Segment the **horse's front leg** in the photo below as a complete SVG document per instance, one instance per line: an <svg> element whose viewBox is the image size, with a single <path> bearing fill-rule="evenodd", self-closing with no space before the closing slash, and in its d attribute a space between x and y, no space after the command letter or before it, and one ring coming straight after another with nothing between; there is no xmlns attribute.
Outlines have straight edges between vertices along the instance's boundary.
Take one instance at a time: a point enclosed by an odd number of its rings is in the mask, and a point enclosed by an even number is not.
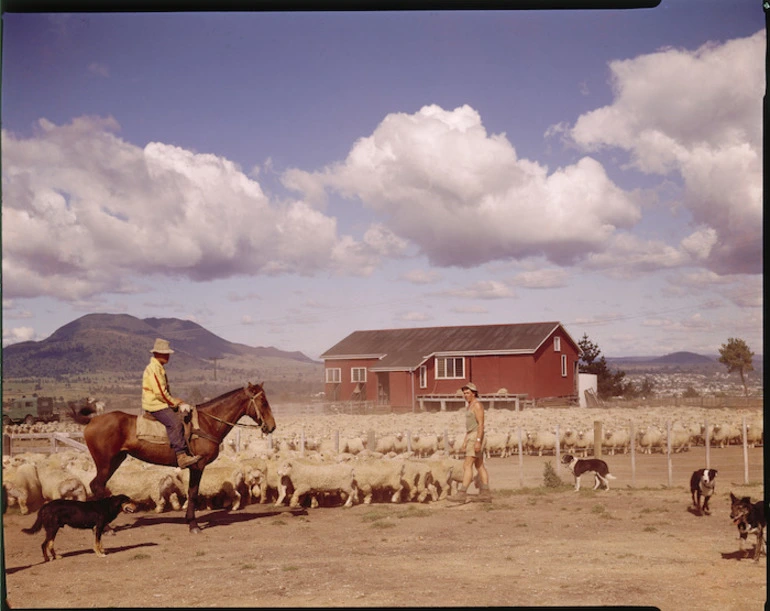
<svg viewBox="0 0 770 611"><path fill-rule="evenodd" d="M187 507L185 519L189 526L190 533L199 533L201 530L195 518L195 510L198 499L199 487L202 475L202 470L191 468L189 476L188 497Z"/></svg>

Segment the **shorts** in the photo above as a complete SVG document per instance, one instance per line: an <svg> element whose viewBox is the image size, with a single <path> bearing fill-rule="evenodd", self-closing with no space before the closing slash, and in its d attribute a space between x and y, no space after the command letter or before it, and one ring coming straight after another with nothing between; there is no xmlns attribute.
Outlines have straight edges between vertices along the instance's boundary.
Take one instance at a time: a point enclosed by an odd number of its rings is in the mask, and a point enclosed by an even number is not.
<svg viewBox="0 0 770 611"><path fill-rule="evenodd" d="M486 438L485 436L482 438L481 447L477 453L475 450L476 436L475 432L470 434L469 438L466 442L464 456L469 457L482 458L486 445Z"/></svg>

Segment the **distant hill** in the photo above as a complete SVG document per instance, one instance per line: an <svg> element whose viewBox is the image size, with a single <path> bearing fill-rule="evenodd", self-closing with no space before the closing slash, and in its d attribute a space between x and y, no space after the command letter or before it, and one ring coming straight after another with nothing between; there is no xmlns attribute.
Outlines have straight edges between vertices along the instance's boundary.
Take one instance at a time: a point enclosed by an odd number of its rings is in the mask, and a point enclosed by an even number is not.
<svg viewBox="0 0 770 611"><path fill-rule="evenodd" d="M608 364L611 368L629 371L668 371L677 369L682 371L707 372L726 371L725 366L719 362L719 355L710 356L686 351L681 351L659 356L617 357L605 357ZM759 371L763 370L763 356L754 354L753 363L755 370Z"/></svg>
<svg viewBox="0 0 770 611"><path fill-rule="evenodd" d="M89 314L63 326L45 340L21 342L3 347L3 378L19 378L31 376L53 376L100 372L140 372L146 366L155 338L160 337L169 340L175 352L173 358L174 369L181 371L211 368L213 359L236 359L240 361L265 358L278 359L308 364L320 364L299 352L285 352L273 347L253 347L225 340L193 322L172 318L153 318L141 319L125 314Z"/></svg>

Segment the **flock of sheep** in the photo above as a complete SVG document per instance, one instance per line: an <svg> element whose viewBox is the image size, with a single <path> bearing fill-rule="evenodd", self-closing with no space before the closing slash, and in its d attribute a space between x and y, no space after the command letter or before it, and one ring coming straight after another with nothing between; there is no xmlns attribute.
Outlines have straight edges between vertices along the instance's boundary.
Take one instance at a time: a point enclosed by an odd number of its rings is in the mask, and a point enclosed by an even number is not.
<svg viewBox="0 0 770 611"><path fill-rule="evenodd" d="M281 415L280 408L274 410L279 427L267 438L256 429L237 427L224 441L219 458L205 469L200 488L201 505L237 509L254 502L293 506L344 505L378 502L431 502L448 497L462 478L462 461L456 447L465 435L463 411L356 416L340 415ZM558 445L559 451L585 456L593 451L595 421L602 422L604 453L630 452L633 428L635 452L666 452L670 430L672 451L678 452L709 442L712 448L744 442L744 429L749 446L763 443L763 412L755 410L678 408L652 409L570 409L486 410L486 455L504 457L520 452L537 455L554 454ZM28 453L3 457L3 491L9 506L17 505L21 514L36 510L44 501L60 498L86 499L96 469L88 453L69 449L49 455ZM142 508L159 512L184 509L188 471L148 464L129 457L107 483L112 494L127 494ZM5 426L5 433L42 432L83 429L72 423Z"/></svg>

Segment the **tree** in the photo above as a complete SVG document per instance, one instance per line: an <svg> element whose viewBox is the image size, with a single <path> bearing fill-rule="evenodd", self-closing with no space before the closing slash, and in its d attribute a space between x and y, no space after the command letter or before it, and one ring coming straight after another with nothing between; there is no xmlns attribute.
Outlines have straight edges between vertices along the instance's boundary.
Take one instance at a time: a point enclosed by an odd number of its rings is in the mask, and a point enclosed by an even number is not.
<svg viewBox="0 0 770 611"><path fill-rule="evenodd" d="M749 396L745 377L746 373L754 370L752 359L754 354L743 339L737 338L729 338L727 344L722 344L719 350L720 355L719 362L725 365L730 373L738 371L744 388L745 396Z"/></svg>
<svg viewBox="0 0 770 611"><path fill-rule="evenodd" d="M621 370L612 371L607 364L606 360L598 346L591 341L585 333L583 337L578 343L581 353L579 364L579 372L597 375L597 394L602 398L624 395L630 388L632 384L624 382L625 372Z"/></svg>

